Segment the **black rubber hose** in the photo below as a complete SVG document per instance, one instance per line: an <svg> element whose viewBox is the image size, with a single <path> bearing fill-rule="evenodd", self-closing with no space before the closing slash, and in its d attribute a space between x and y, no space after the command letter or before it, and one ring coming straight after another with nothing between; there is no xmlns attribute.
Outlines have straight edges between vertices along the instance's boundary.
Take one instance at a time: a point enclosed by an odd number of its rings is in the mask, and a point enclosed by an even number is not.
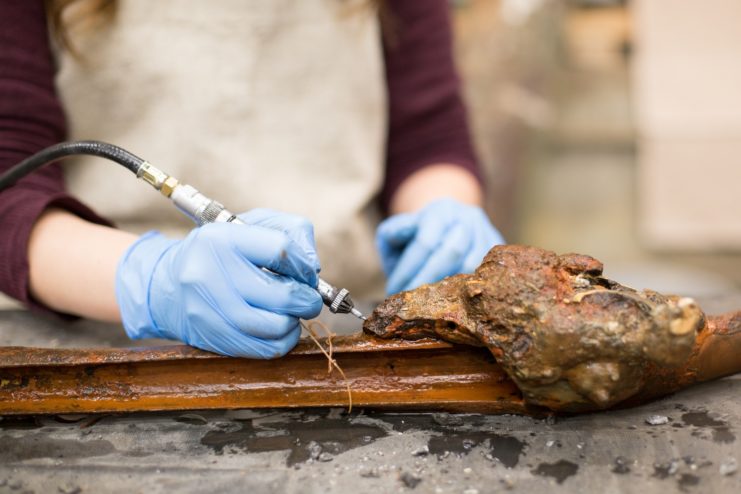
<svg viewBox="0 0 741 494"><path fill-rule="evenodd" d="M65 142L48 147L29 157L0 176L0 191L14 185L17 181L36 170L68 156L77 155L91 155L106 158L123 166L137 174L144 160L120 147L100 141L87 140Z"/></svg>

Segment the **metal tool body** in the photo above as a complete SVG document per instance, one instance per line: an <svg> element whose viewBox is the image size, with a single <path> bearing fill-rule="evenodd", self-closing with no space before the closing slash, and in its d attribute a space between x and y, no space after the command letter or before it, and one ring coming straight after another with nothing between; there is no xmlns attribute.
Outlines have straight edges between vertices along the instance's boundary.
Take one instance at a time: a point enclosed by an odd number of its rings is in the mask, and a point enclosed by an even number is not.
<svg viewBox="0 0 741 494"><path fill-rule="evenodd" d="M137 173L137 177L144 180L167 197L171 199L178 209L199 225L218 222L229 222L237 224L244 224L237 216L220 203L206 196L190 185L182 184L176 179L163 172L149 163L144 161ZM361 319L365 320L364 316L354 307L354 303L347 289L338 289L319 277L317 289L330 311L334 313L349 313Z"/></svg>
<svg viewBox="0 0 741 494"><path fill-rule="evenodd" d="M27 158L9 170L0 175L0 191L12 186L18 181L33 171L67 157L77 155L87 155L105 158L126 168L151 185L166 197L170 198L181 211L199 225L215 222L223 222L242 223L237 216L228 210L220 203L207 197L190 185L182 184L174 177L170 176L141 158L120 147L100 141L86 140L65 142L50 146ZM361 319L366 319L355 307L347 289L336 288L319 277L317 290L332 313L350 313Z"/></svg>

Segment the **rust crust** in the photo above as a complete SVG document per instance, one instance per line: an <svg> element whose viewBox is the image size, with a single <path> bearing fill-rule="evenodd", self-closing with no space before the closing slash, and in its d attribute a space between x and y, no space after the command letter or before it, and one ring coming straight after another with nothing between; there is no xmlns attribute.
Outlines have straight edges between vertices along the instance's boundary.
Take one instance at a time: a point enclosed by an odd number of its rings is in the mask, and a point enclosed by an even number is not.
<svg viewBox="0 0 741 494"><path fill-rule="evenodd" d="M423 337L434 337L455 343L487 347L505 371L521 389L527 402L556 411L577 412L605 409L626 402L635 403L675 391L692 383L741 371L741 316L734 314L708 320L698 306L689 298L666 296L650 290L638 291L602 277L603 264L591 257L575 254L557 255L552 252L532 247L509 245L492 248L474 274L456 276L390 297L374 311L363 327L366 332L384 338L417 339Z"/></svg>
<svg viewBox="0 0 741 494"><path fill-rule="evenodd" d="M336 372L328 376L326 359L311 342L302 341L295 350L279 360L253 360L228 358L182 346L151 348L84 350L55 350L12 347L0 349L0 414L28 414L159 410L347 406L348 400L345 381ZM407 341L386 341L361 334L349 337L336 337L333 341L334 355L347 376L355 406L385 409L461 411L466 412L536 414L542 411L525 403L519 390L485 349L456 346L435 340Z"/></svg>

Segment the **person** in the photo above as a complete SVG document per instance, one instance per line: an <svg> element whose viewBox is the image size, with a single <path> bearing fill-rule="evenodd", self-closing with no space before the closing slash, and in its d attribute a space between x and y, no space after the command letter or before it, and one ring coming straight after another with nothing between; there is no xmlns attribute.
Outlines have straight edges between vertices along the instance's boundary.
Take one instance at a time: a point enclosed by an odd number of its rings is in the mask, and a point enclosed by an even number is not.
<svg viewBox="0 0 741 494"><path fill-rule="evenodd" d="M295 345L300 335L299 318L314 318L323 307L316 289L318 273L336 286L346 286L356 298L380 296L385 272L387 294L474 269L491 246L504 241L482 209L481 171L473 151L453 59L448 1L303 0L291 2L96 0L9 0L0 7L0 172L47 146L66 139L98 139L125 147L239 212L244 225L210 224L172 235L171 229L186 227L172 205L117 167L82 158L42 169L0 194L0 289L35 310L122 323L130 338L165 337L226 355L260 358L281 357Z"/></svg>

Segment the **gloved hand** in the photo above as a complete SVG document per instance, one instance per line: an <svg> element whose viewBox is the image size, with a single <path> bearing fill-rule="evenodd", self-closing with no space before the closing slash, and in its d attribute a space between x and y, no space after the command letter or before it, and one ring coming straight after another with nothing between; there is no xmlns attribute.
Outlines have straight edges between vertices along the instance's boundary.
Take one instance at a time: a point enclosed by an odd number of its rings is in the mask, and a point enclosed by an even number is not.
<svg viewBox="0 0 741 494"><path fill-rule="evenodd" d="M377 229L376 242L381 258L383 267L388 279L386 289L388 294L415 288L426 283L431 283L453 274L473 272L485 255L493 246L504 243L504 239L491 223L483 210L479 207L464 204L453 199L438 199L416 212L395 215L382 222Z"/></svg>
<svg viewBox="0 0 741 494"><path fill-rule="evenodd" d="M295 346L300 336L299 318L309 319L317 316L323 307L321 297L316 290L319 267L311 224L302 218L266 210L254 210L239 216L247 225L220 223L194 228L184 240L169 240L157 232L149 232L138 239L126 252L119 263L116 276L116 294L126 332L132 338L159 337L180 340L195 347L231 356L259 358L272 358L282 356ZM261 266L271 270L274 274L263 271Z"/></svg>

